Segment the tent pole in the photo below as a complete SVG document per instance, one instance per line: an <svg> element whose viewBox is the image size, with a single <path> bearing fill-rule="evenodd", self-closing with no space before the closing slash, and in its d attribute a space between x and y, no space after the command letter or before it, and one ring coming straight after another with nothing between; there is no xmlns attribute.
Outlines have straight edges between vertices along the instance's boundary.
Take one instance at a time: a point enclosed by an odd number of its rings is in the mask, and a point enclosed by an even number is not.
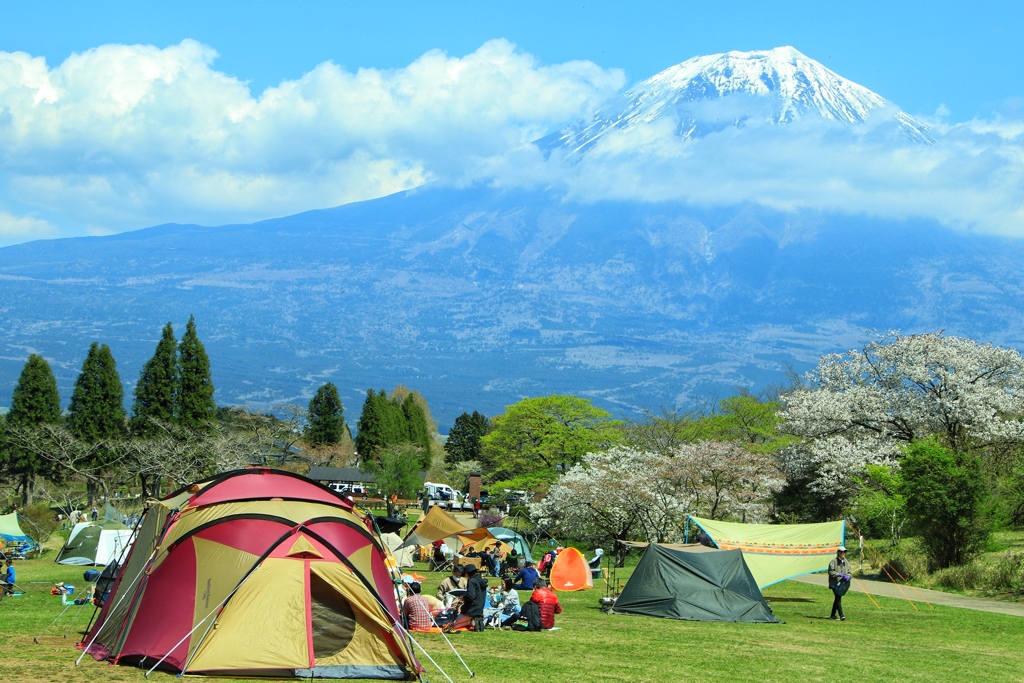
<svg viewBox="0 0 1024 683"><path fill-rule="evenodd" d="M78 619L81 615L83 611L84 605L81 605L79 610L76 613L69 626L64 633L62 637L66 638L68 634L74 626ZM74 604L73 602L70 604Z"/></svg>
<svg viewBox="0 0 1024 683"><path fill-rule="evenodd" d="M145 675L147 678L160 664L195 632L208 619L215 614L220 607L236 592L238 588L252 572L250 571L228 595L209 613L201 620L161 658L157 662ZM187 668L189 662L186 660L185 665L182 669L182 674Z"/></svg>
<svg viewBox="0 0 1024 683"><path fill-rule="evenodd" d="M438 628L446 642L466 669L472 678L476 675L467 665L441 628L437 624L432 614L431 616L431 622ZM382 549L387 547L383 540L378 526L375 519L370 515L372 526L378 541ZM404 583L404 573L398 563L396 557L395 568L398 574L398 579L400 583ZM423 650L422 646L414 640L408 630L403 627L402 630L416 646ZM427 655L426 655L449 681L452 681L445 672ZM386 608L378 599L378 603L386 613ZM400 611L403 609L403 605L397 605ZM397 616L401 619L401 615Z"/></svg>
<svg viewBox="0 0 1024 683"><path fill-rule="evenodd" d="M38 636L33 639L37 645L39 641L39 638L43 636L70 608L74 603L72 602L67 605L58 616L54 618L46 628Z"/></svg>
<svg viewBox="0 0 1024 683"><path fill-rule="evenodd" d="M476 674L470 669L449 639L447 637L444 631L436 622L433 615L431 615L431 621L437 629L438 628L442 636L452 650L453 652L466 669L472 679Z"/></svg>
<svg viewBox="0 0 1024 683"><path fill-rule="evenodd" d="M145 570L151 566L152 562L152 557L140 570L136 576L129 582L126 592L119 598L117 602L111 610L113 612L130 593L134 596L138 586L136 582L139 580ZM99 634L102 629L98 629L96 634L90 642L83 648L83 652L75 662L75 666L78 666L82 659L94 643Z"/></svg>
<svg viewBox="0 0 1024 683"><path fill-rule="evenodd" d="M450 683L455 683L448 675L436 662L416 640L412 638L408 631L404 631L409 639L415 646L419 648L422 653L445 677Z"/></svg>

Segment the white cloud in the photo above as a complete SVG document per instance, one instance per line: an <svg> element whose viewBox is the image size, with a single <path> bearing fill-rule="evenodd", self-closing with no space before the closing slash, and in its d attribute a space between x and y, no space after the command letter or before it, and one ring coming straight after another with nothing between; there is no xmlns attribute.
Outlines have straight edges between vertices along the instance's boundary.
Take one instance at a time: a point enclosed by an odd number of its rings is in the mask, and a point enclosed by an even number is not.
<svg viewBox="0 0 1024 683"><path fill-rule="evenodd" d="M937 144L928 147L892 137L892 110L867 125L844 128L807 119L779 128L749 123L744 129L729 127L685 143L676 138L672 121L663 120L606 136L580 164L545 158L530 142L593 110L624 86L623 73L583 61L544 66L506 41L495 39L463 58L431 51L402 69L348 71L328 61L300 77L254 95L243 82L214 68L216 52L188 39L172 47L106 45L72 56L56 67L24 53L0 53L0 244L65 234L104 234L172 221L213 224L254 220L375 197L430 182L565 187L569 195L581 199L679 200L702 204L756 202L782 209L804 208L901 218L928 217L959 228L1024 236L1024 120L1005 118L952 124L941 107L932 123ZM707 109L718 120L733 102L722 101Z"/></svg>
<svg viewBox="0 0 1024 683"><path fill-rule="evenodd" d="M559 169L570 196L580 200L631 199L646 201L681 201L706 205L754 202L783 210L806 209L878 216L893 219L927 218L956 228L1024 237L1024 122L1001 120L970 122L936 128L936 145L914 143L895 134L892 117L882 117L874 123L855 127L808 119L782 127L752 125L742 128L733 127L685 142L675 135L674 123L663 118L641 127L609 133L579 163L566 163ZM518 161L515 172L523 183L533 176L539 182L558 182L558 173L538 161L530 165Z"/></svg>
<svg viewBox="0 0 1024 683"><path fill-rule="evenodd" d="M297 80L284 82L254 97L245 84L213 68L216 54L210 47L188 40L170 47L107 45L74 55L55 68L25 53L0 53L0 179L8 194L0 193L0 208L14 204L38 207L83 232L130 229L167 221L211 223L258 219L384 195L437 179L463 178L473 159L500 155L593 108L623 86L624 74L583 61L543 66L505 40L494 40L462 58L431 51L403 69L347 71L331 63L322 63Z"/></svg>
<svg viewBox="0 0 1024 683"><path fill-rule="evenodd" d="M0 210L0 245L14 243L34 239L38 239L59 236L60 232L56 226L47 221L30 216L17 216Z"/></svg>

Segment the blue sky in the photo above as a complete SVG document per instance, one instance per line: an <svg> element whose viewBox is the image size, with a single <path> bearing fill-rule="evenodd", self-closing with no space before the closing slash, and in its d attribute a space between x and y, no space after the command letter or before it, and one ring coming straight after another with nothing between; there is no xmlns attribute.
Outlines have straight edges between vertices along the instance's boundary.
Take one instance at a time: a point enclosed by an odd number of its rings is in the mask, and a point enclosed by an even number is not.
<svg viewBox="0 0 1024 683"><path fill-rule="evenodd" d="M45 56L52 67L71 54L107 43L140 43L166 47L189 37L218 51L217 68L250 83L254 92L303 75L320 62L331 61L350 69L362 67L395 68L406 66L428 50L439 49L454 55L468 54L490 39L505 38L546 64L588 59L603 67L624 69L629 83L644 79L671 65L697 55L791 45L840 74L875 91L915 115L928 115L944 104L957 121L1022 104L1024 84L1024 3L1011 1L945 2L740 2L724 4L708 2L429 2L116 2L3 3L0 7L0 49Z"/></svg>
<svg viewBox="0 0 1024 683"><path fill-rule="evenodd" d="M974 227L983 214L1005 216L983 230L1024 233L1015 221L1024 213L1013 195L1022 187L1024 100L1024 2L707 3L667 2L504 3L280 2L245 3L175 2L5 3L0 6L0 197L0 245L47 237L116 232L164 222L218 223L253 220L378 196L429 181L464 182L499 178L525 142L595 108L608 95L695 55L789 45L935 126L955 142L942 154L919 156L897 177L883 179L916 194L909 206L929 206L950 187L976 186L985 197L952 222ZM886 211L898 201L858 188L835 200L839 209ZM793 159L831 159L835 153L806 140ZM867 173L867 160L853 160L850 173Z"/></svg>

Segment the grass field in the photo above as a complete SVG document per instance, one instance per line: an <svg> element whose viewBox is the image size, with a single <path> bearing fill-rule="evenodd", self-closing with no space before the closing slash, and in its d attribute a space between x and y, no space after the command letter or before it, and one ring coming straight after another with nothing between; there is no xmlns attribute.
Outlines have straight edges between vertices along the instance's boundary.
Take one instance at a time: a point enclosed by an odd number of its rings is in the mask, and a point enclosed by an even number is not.
<svg viewBox="0 0 1024 683"><path fill-rule="evenodd" d="M1024 681L1024 619L953 608L920 606L920 613L905 601L878 599L882 609L877 609L866 596L851 593L844 599L848 620L840 623L827 620L832 594L809 585L787 582L764 591L778 617L787 623L779 625L698 623L602 614L597 599L605 594L603 585L589 591L560 595L565 611L557 619L558 631L537 633L499 631L455 634L449 637L481 683L507 681L590 683L597 681L980 681ZM84 659L78 668L73 664L79 653L74 646L93 609L73 607L39 639L39 645L32 642L63 609L58 598L48 594L53 582L67 581L83 587L83 568L55 566L50 552L43 559L18 562L18 581L29 593L0 601L0 680L18 682L89 683L144 680L142 671ZM457 683L469 682L469 676L440 635L420 634L417 640ZM426 679L434 683L447 680L423 658ZM432 574L423 587L432 591L443 576ZM148 680L171 681L171 675L156 672ZM618 575L623 582L629 570Z"/></svg>

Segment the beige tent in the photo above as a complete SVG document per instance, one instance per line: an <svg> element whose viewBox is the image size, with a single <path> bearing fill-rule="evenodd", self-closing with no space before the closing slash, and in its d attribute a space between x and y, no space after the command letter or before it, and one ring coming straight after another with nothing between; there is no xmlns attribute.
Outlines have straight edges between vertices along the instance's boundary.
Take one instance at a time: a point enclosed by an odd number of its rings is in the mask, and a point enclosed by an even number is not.
<svg viewBox="0 0 1024 683"><path fill-rule="evenodd" d="M414 553L414 548L410 546L403 546L403 539L395 533L386 533L381 535L382 542L387 548L389 555L394 558L396 566L401 568L410 567L414 567L413 555Z"/></svg>

